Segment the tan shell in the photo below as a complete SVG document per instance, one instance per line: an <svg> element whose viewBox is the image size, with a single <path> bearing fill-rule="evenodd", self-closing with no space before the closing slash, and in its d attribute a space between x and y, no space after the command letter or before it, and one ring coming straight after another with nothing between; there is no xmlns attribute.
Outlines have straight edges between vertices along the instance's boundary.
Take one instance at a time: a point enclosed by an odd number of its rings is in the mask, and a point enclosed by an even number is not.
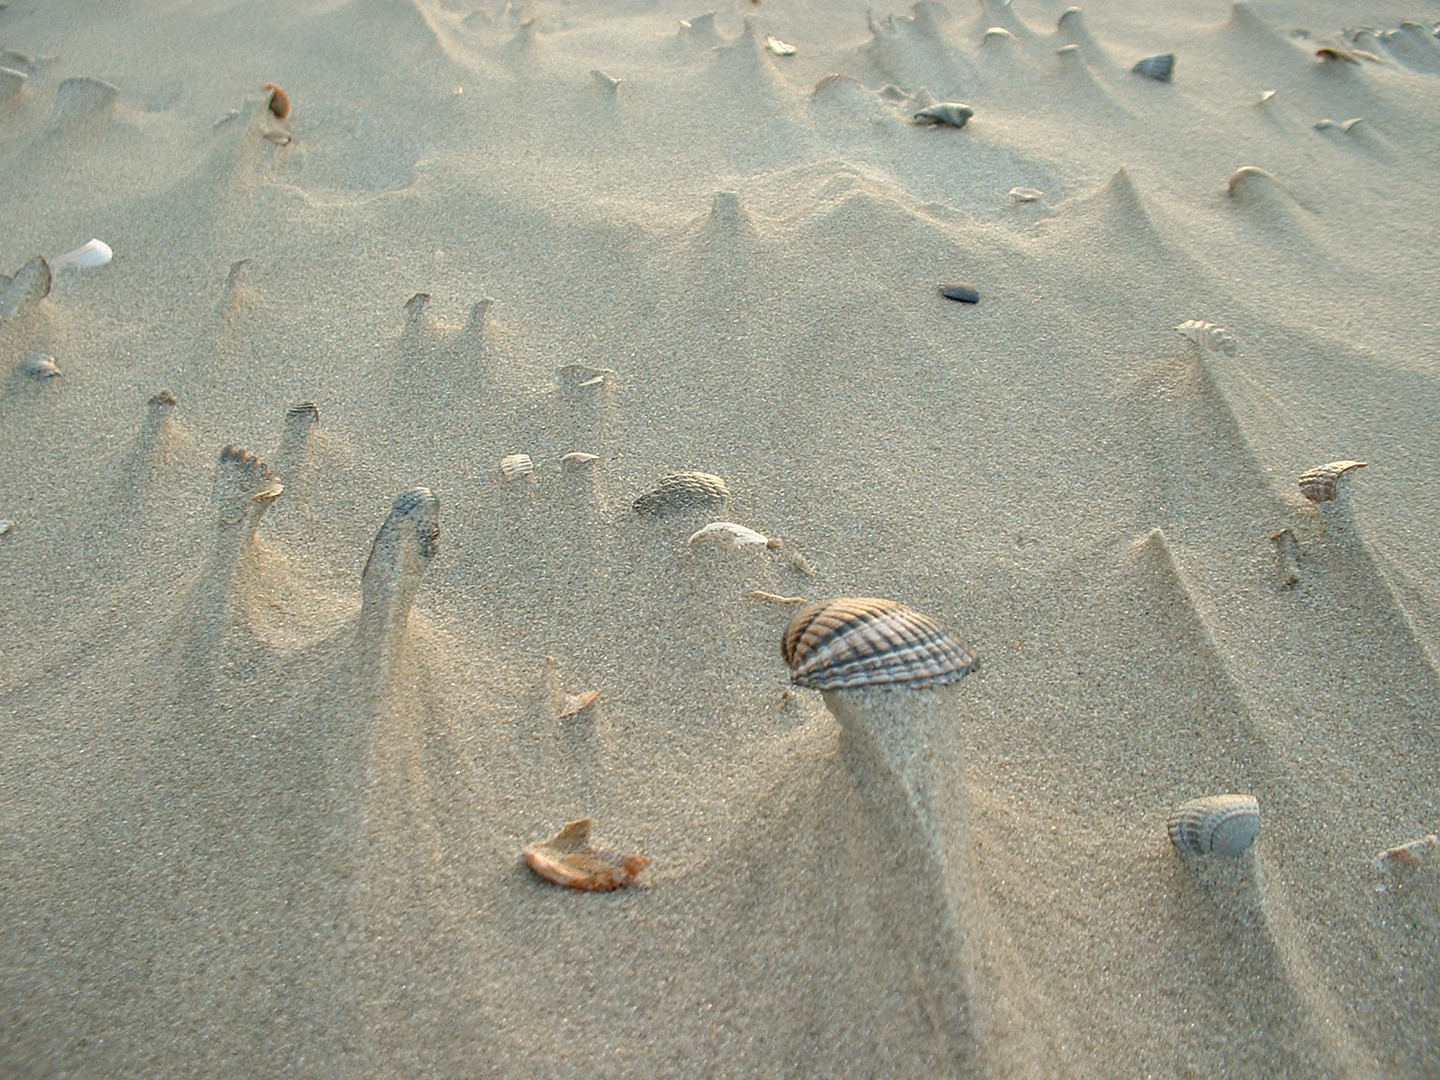
<svg viewBox="0 0 1440 1080"><path fill-rule="evenodd" d="M600 459L599 455L591 453L577 451L565 454L560 459L562 470L566 472L573 472L591 469Z"/></svg>
<svg viewBox="0 0 1440 1080"><path fill-rule="evenodd" d="M1348 460L1329 462L1311 469L1302 474L1299 479L1299 487L1304 497L1313 503L1318 503L1333 500L1336 496L1338 482L1343 474L1353 469L1367 467L1367 462Z"/></svg>
<svg viewBox="0 0 1440 1080"><path fill-rule="evenodd" d="M512 454L501 458L500 469L503 479L508 482L532 476L534 472L534 465L532 459L526 454Z"/></svg>
<svg viewBox="0 0 1440 1080"><path fill-rule="evenodd" d="M1171 840L1182 854L1194 857L1213 853L1232 857L1239 856L1249 849L1259 831L1260 815L1258 801L1254 796L1242 794L1224 794L1193 799L1183 804L1172 814L1167 826Z"/></svg>
<svg viewBox="0 0 1440 1080"><path fill-rule="evenodd" d="M1433 834L1405 843L1382 852L1375 860L1376 869L1389 869L1397 867L1418 868L1440 856L1440 837Z"/></svg>
<svg viewBox="0 0 1440 1080"><path fill-rule="evenodd" d="M732 549L739 549L749 547L769 547L770 541L763 535L745 526L730 522L714 522L703 527L691 535L688 542L690 546L716 544Z"/></svg>
<svg viewBox="0 0 1440 1080"><path fill-rule="evenodd" d="M811 605L799 613L790 624L782 642L782 655L791 669L792 684L824 690L879 686L931 687L956 681L978 668L976 656L931 619L894 601L875 598L840 598Z"/></svg>
<svg viewBox="0 0 1440 1080"><path fill-rule="evenodd" d="M655 489L640 496L632 503L636 512L660 516L693 509L723 507L730 495L724 480L715 475L694 471L683 471L662 476Z"/></svg>
<svg viewBox="0 0 1440 1080"><path fill-rule="evenodd" d="M1215 324L1198 320L1189 320L1176 326L1176 331L1201 348L1214 352L1219 352L1227 356L1235 356L1238 350L1238 345L1234 336L1229 330Z"/></svg>
<svg viewBox="0 0 1440 1080"><path fill-rule="evenodd" d="M629 884L650 862L647 858L636 855L621 855L592 848L589 843L591 819L587 818L569 823L554 838L533 844L524 850L524 859L534 873L550 882L567 887L587 891L611 891Z"/></svg>
<svg viewBox="0 0 1440 1080"><path fill-rule="evenodd" d="M570 718L578 715L592 705L599 699L601 692L597 689L577 695L567 695L564 705L558 715L560 719Z"/></svg>

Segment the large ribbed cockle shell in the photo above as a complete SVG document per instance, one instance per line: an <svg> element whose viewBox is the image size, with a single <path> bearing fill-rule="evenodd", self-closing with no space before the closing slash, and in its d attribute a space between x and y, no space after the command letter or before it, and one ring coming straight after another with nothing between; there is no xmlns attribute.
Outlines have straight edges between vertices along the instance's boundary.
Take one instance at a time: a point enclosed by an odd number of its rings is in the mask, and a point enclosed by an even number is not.
<svg viewBox="0 0 1440 1080"><path fill-rule="evenodd" d="M662 476L655 489L640 496L633 503L634 510L639 513L661 516L694 509L712 509L723 508L730 496L725 480L717 476L699 471L683 471Z"/></svg>
<svg viewBox="0 0 1440 1080"><path fill-rule="evenodd" d="M1324 464L1308 470L1299 477L1299 485L1302 495L1312 503L1316 503L1333 500L1336 496L1337 488L1341 476L1353 469L1366 467L1367 462L1343 460Z"/></svg>
<svg viewBox="0 0 1440 1080"><path fill-rule="evenodd" d="M1214 854L1237 857L1250 848L1259 831L1260 815L1258 801L1254 796L1242 794L1222 794L1190 800L1177 808L1168 822L1168 832L1176 848L1184 855L1193 857Z"/></svg>
<svg viewBox="0 0 1440 1080"><path fill-rule="evenodd" d="M782 643L782 655L791 669L791 683L823 691L866 687L930 687L954 682L975 670L979 663L973 653L929 617L893 601L875 598L839 598L815 604L801 611L790 624Z"/></svg>

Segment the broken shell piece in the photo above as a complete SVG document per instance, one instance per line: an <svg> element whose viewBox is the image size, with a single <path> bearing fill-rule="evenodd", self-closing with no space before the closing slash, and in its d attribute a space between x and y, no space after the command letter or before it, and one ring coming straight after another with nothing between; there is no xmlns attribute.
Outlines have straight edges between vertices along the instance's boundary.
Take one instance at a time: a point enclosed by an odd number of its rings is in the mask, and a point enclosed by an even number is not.
<svg viewBox="0 0 1440 1080"><path fill-rule="evenodd" d="M1265 90L1260 93L1257 104L1263 104L1267 102L1276 95L1276 90Z"/></svg>
<svg viewBox="0 0 1440 1080"><path fill-rule="evenodd" d="M696 471L683 471L662 476L655 489L640 496L633 503L634 510L639 513L660 516L694 509L723 507L730 497L725 481L718 476Z"/></svg>
<svg viewBox="0 0 1440 1080"><path fill-rule="evenodd" d="M1347 133L1364 119L1358 117L1339 122L1325 117L1314 125L1316 131L1337 130Z"/></svg>
<svg viewBox="0 0 1440 1080"><path fill-rule="evenodd" d="M526 454L512 454L501 458L500 469L503 479L508 482L532 476L534 472L533 460Z"/></svg>
<svg viewBox="0 0 1440 1080"><path fill-rule="evenodd" d="M1189 320L1176 326L1175 330L1194 344L1209 351L1222 353L1227 356L1235 356L1238 350L1238 345L1233 334L1226 329L1215 324L1197 320Z"/></svg>
<svg viewBox="0 0 1440 1080"><path fill-rule="evenodd" d="M1013 33L1003 27L993 26L986 29L981 45L990 45L1002 42L1014 42L1018 40Z"/></svg>
<svg viewBox="0 0 1440 1080"><path fill-rule="evenodd" d="M780 56L794 56L798 51L796 46L787 43L771 35L767 35L765 39L765 45L768 50L775 55Z"/></svg>
<svg viewBox="0 0 1440 1080"><path fill-rule="evenodd" d="M622 80L620 78L612 76L598 69L592 69L590 73L595 82L604 90L611 92L617 91Z"/></svg>
<svg viewBox="0 0 1440 1080"><path fill-rule="evenodd" d="M264 138L273 144L281 146L289 145L293 139L288 132L279 131L265 133Z"/></svg>
<svg viewBox="0 0 1440 1080"><path fill-rule="evenodd" d="M1311 469L1302 474L1299 479L1299 487L1304 497L1313 503L1331 501L1336 497L1338 482L1343 474L1353 469L1366 467L1368 463L1359 461L1343 460L1328 463Z"/></svg>
<svg viewBox="0 0 1440 1080"><path fill-rule="evenodd" d="M974 110L966 104L950 102L940 102L921 109L913 114L912 122L920 125L949 126L962 129L974 114Z"/></svg>
<svg viewBox="0 0 1440 1080"><path fill-rule="evenodd" d="M564 719L576 716L594 704L599 699L601 691L593 690L582 694L566 696L564 705L558 714L558 718Z"/></svg>
<svg viewBox="0 0 1440 1080"><path fill-rule="evenodd" d="M56 271L69 268L78 269L91 269L101 267L109 263L113 257L112 249L101 240L93 238L78 248L59 256L50 262L51 271Z"/></svg>
<svg viewBox="0 0 1440 1080"><path fill-rule="evenodd" d="M1398 867L1417 868L1434 859L1440 854L1440 837L1432 834L1425 837L1388 849L1380 854L1375 861L1376 868L1382 870Z"/></svg>
<svg viewBox="0 0 1440 1080"><path fill-rule="evenodd" d="M1013 201L1020 203L1036 202L1042 200L1044 196L1043 191L1034 188L1017 186L1010 189L1008 194Z"/></svg>
<svg viewBox="0 0 1440 1080"><path fill-rule="evenodd" d="M791 669L792 684L823 690L892 686L933 687L957 681L978 668L976 656L931 619L894 601L875 598L840 598L811 605L799 613L790 624L782 642L782 656Z"/></svg>
<svg viewBox="0 0 1440 1080"><path fill-rule="evenodd" d="M61 376L62 372L56 363L53 357L40 353L35 353L21 363L18 370L21 374L40 379L47 379Z"/></svg>
<svg viewBox="0 0 1440 1080"><path fill-rule="evenodd" d="M1359 54L1336 45L1326 44L1316 50L1316 54L1322 62L1342 61L1348 63L1357 65L1361 62Z"/></svg>
<svg viewBox="0 0 1440 1080"><path fill-rule="evenodd" d="M261 90L269 90L271 94L268 104L269 111L278 119L285 120L291 113L291 99L287 92L274 83L267 83L262 85Z"/></svg>
<svg viewBox="0 0 1440 1080"><path fill-rule="evenodd" d="M1254 796L1241 794L1224 794L1190 800L1176 809L1166 827L1176 848L1184 855L1192 857L1214 854L1236 857L1248 850L1257 836L1260 825L1258 800Z"/></svg>
<svg viewBox="0 0 1440 1080"><path fill-rule="evenodd" d="M583 364L570 364L557 369L562 384L571 389L594 388L604 385L607 378L617 373L610 369L596 368Z"/></svg>
<svg viewBox="0 0 1440 1080"><path fill-rule="evenodd" d="M585 452L572 452L564 455L559 459L563 472L568 472L590 471L600 459L599 455Z"/></svg>
<svg viewBox="0 0 1440 1080"><path fill-rule="evenodd" d="M14 318L20 311L48 295L52 284L52 274L50 266L42 256L36 255L29 260L0 291L0 323Z"/></svg>
<svg viewBox="0 0 1440 1080"><path fill-rule="evenodd" d="M13 530L14 522L8 519L0 519L0 537L8 534Z"/></svg>
<svg viewBox="0 0 1440 1080"><path fill-rule="evenodd" d="M253 531L265 509L284 492L283 484L267 465L255 455L247 450L233 445L227 445L222 449L212 491L212 501L219 511L220 522L225 525L241 524L250 514L249 529Z"/></svg>
<svg viewBox="0 0 1440 1080"><path fill-rule="evenodd" d="M804 603L806 598L801 596L785 596L762 590L754 590L747 594L752 598L771 603L786 605Z"/></svg>
<svg viewBox="0 0 1440 1080"><path fill-rule="evenodd" d="M567 887L587 891L611 891L627 885L649 864L649 859L636 855L623 855L593 848L589 843L591 819L586 818L567 824L553 839L533 844L524 850L524 859L534 873L550 882Z"/></svg>
<svg viewBox="0 0 1440 1080"><path fill-rule="evenodd" d="M1246 181L1252 179L1261 179L1270 181L1285 190L1283 184L1271 173L1259 167L1246 165L1237 169L1228 180L1227 187L1229 194L1233 197L1237 197L1242 184Z"/></svg>
<svg viewBox="0 0 1440 1080"><path fill-rule="evenodd" d="M715 522L705 526L690 536L688 543L693 547L698 544L719 543L731 549L738 549L746 547L769 547L769 541L765 536L745 526L728 522Z"/></svg>
<svg viewBox="0 0 1440 1080"><path fill-rule="evenodd" d="M1157 55L1145 58L1136 63L1132 69L1133 73L1158 81L1171 82L1176 59L1173 53Z"/></svg>

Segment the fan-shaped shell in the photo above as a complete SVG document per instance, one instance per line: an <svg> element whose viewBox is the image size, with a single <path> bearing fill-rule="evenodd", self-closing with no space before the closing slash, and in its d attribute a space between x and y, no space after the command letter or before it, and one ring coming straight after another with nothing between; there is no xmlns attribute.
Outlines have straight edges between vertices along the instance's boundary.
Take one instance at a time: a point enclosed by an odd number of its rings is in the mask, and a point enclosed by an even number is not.
<svg viewBox="0 0 1440 1080"><path fill-rule="evenodd" d="M629 884L649 863L649 859L636 855L622 855L590 847L589 841L591 820L587 818L567 824L554 838L531 845L524 850L525 861L534 873L546 880L566 887L588 891L611 891Z"/></svg>
<svg viewBox="0 0 1440 1080"><path fill-rule="evenodd" d="M533 475L534 471L533 461L527 454L512 454L501 458L500 468L503 479L508 482Z"/></svg>
<svg viewBox="0 0 1440 1080"><path fill-rule="evenodd" d="M1343 460L1324 464L1311 469L1302 474L1299 479L1299 487L1305 498L1314 503L1333 500L1336 495L1338 482L1343 474L1352 469L1367 467L1367 462Z"/></svg>
<svg viewBox="0 0 1440 1080"><path fill-rule="evenodd" d="M1176 57L1173 53L1167 53L1145 58L1137 62L1132 69L1133 73L1158 81L1168 82L1172 80Z"/></svg>
<svg viewBox="0 0 1440 1080"><path fill-rule="evenodd" d="M730 494L724 480L711 474L694 471L682 471L661 477L655 489L640 496L633 503L634 510L640 513L663 515L699 508L720 508L728 501Z"/></svg>
<svg viewBox="0 0 1440 1080"><path fill-rule="evenodd" d="M1241 855L1251 846L1259 831L1260 817L1258 800L1254 796L1242 794L1223 794L1194 799L1182 804L1172 815L1167 826L1171 840L1181 853L1188 856L1215 854L1233 857Z"/></svg>
<svg viewBox="0 0 1440 1080"><path fill-rule="evenodd" d="M839 598L815 604L801 611L790 624L782 642L782 655L791 669L792 684L824 690L879 686L929 687L955 682L979 667L975 655L928 617L891 600L872 598Z"/></svg>
<svg viewBox="0 0 1440 1080"><path fill-rule="evenodd" d="M962 128L974 114L974 110L966 104L952 102L939 102L916 111L912 117L912 121L917 124L941 125Z"/></svg>
<svg viewBox="0 0 1440 1080"><path fill-rule="evenodd" d="M1226 329L1215 324L1198 320L1188 320L1175 327L1176 331L1196 345L1206 350L1222 353L1227 356L1235 356L1238 350L1238 344L1233 334Z"/></svg>

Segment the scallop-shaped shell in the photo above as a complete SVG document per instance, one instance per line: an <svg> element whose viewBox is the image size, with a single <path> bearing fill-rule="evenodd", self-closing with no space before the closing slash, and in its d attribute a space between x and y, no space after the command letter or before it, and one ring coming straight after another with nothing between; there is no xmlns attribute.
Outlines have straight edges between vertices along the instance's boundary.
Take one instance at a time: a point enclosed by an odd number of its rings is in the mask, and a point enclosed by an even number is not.
<svg viewBox="0 0 1440 1080"><path fill-rule="evenodd" d="M705 526L691 535L688 542L692 547L703 544L718 543L733 549L748 547L767 547L770 541L763 535L745 526L729 522L715 522Z"/></svg>
<svg viewBox="0 0 1440 1080"><path fill-rule="evenodd" d="M1168 53L1147 57L1137 62L1132 69L1133 73L1158 81L1171 82L1176 59L1174 53Z"/></svg>
<svg viewBox="0 0 1440 1080"><path fill-rule="evenodd" d="M1171 840L1181 853L1188 856L1200 856L1213 853L1232 857L1239 856L1249 849L1260 829L1260 814L1258 801L1254 796L1242 794L1223 794L1194 799L1183 804L1172 814L1167 827Z"/></svg>
<svg viewBox="0 0 1440 1080"><path fill-rule="evenodd" d="M57 257L50 262L51 271L69 268L80 269L91 269L101 267L109 263L113 257L113 252L109 245L95 237L79 247Z"/></svg>
<svg viewBox="0 0 1440 1080"><path fill-rule="evenodd" d="M645 514L664 515L693 509L722 507L729 499L730 494L724 480L714 475L696 471L682 471L661 477L655 489L640 496L633 503L634 511Z"/></svg>
<svg viewBox="0 0 1440 1080"><path fill-rule="evenodd" d="M512 454L501 458L500 469L504 481L509 482L533 475L534 471L534 465L532 459L526 454Z"/></svg>
<svg viewBox="0 0 1440 1080"><path fill-rule="evenodd" d="M1235 356L1238 350L1238 344L1233 334L1226 329L1215 324L1198 320L1189 320L1176 326L1176 331L1196 345L1207 350L1221 353L1227 356Z"/></svg>
<svg viewBox="0 0 1440 1080"><path fill-rule="evenodd" d="M19 369L20 373L36 378L45 379L59 377L62 373L55 361L54 357L40 353L35 353L21 363Z"/></svg>
<svg viewBox="0 0 1440 1080"><path fill-rule="evenodd" d="M975 655L931 619L894 601L874 598L840 598L815 604L801 611L790 624L782 642L782 655L791 669L792 684L823 690L879 686L930 687L954 682L978 668Z"/></svg>
<svg viewBox="0 0 1440 1080"><path fill-rule="evenodd" d="M566 887L589 891L611 891L629 884L649 863L649 859L636 855L622 855L590 847L589 841L591 819L586 818L568 824L552 839L533 844L525 849L524 858L531 870L546 880Z"/></svg>
<svg viewBox="0 0 1440 1080"><path fill-rule="evenodd" d="M962 128L974 114L974 110L966 104L952 102L939 102L916 111L912 117L912 121L917 124L941 125Z"/></svg>
<svg viewBox="0 0 1440 1080"><path fill-rule="evenodd" d="M1302 495L1312 503L1316 503L1333 500L1336 495L1338 482L1343 474L1353 469L1366 467L1368 463L1360 461L1342 460L1324 464L1311 469L1302 474L1299 479L1299 485Z"/></svg>

